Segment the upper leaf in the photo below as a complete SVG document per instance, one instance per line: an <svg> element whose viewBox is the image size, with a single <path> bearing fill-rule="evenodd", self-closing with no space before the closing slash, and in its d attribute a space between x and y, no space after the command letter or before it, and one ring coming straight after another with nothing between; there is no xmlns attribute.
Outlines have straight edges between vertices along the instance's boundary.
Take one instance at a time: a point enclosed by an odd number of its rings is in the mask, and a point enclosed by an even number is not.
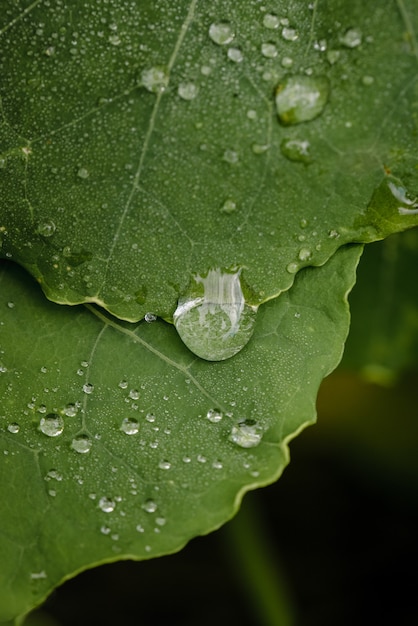
<svg viewBox="0 0 418 626"><path fill-rule="evenodd" d="M139 3L66 0L60 3L4 0L0 19L2 124L0 185L2 253L24 265L37 277L48 297L60 303L98 302L119 317L137 321L149 310L169 320L192 275L203 275L213 268L243 268L250 304L258 304L291 287L296 272L303 266L323 264L339 246L349 241L370 241L418 223L415 197L418 192L416 133L417 65L417 8L414 0L380 3L336 0L258 2L225 0L143 0Z"/></svg>

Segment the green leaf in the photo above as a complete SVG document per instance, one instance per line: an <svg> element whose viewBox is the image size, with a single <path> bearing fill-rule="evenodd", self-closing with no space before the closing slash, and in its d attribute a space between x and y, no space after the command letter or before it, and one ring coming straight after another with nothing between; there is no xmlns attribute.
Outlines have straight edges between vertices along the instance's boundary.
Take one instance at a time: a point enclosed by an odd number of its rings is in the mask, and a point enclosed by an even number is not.
<svg viewBox="0 0 418 626"><path fill-rule="evenodd" d="M368 246L362 258L358 280L349 301L352 309L352 322L343 361L345 367L360 370L363 375L370 380L384 384L394 382L401 373L418 366L418 292L411 284L411 278L418 259L418 230L414 230L388 238L382 242Z"/></svg>
<svg viewBox="0 0 418 626"><path fill-rule="evenodd" d="M0 415L0 438L2 450L0 573L0 620L7 620L37 605L57 584L83 569L104 562L123 558L146 559L178 550L192 537L212 531L234 515L245 492L276 480L288 461L288 441L303 427L315 420L315 399L320 382L339 362L349 323L347 293L352 286L361 246L342 247L323 267L300 271L291 290L260 308L252 340L231 360L211 363L195 357L185 348L172 325L162 322L130 324L105 315L95 308L58 306L45 300L37 285L16 265L4 263L0 277L1 345L0 393L3 400Z"/></svg>
<svg viewBox="0 0 418 626"><path fill-rule="evenodd" d="M4 0L0 25L2 118L0 183L2 254L24 265L40 281L47 296L60 303L97 302L119 317L135 321L151 311L169 320L193 275L205 275L211 268L241 268L249 290L249 304L258 305L290 287L299 268L326 263L339 246L351 241L368 242L417 224L417 76L417 2L400 0L379 4L357 0L276 1L273 6L261 6L258 2L145 0L136 4L68 1L62 3Z"/></svg>

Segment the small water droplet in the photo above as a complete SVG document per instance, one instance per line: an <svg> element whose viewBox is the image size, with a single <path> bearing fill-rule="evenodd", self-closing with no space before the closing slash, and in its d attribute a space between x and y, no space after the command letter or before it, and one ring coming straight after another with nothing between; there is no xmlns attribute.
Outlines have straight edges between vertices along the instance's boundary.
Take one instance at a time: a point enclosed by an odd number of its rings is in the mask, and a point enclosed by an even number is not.
<svg viewBox="0 0 418 626"><path fill-rule="evenodd" d="M108 513L113 512L115 508L116 504L116 502L106 497L101 497L98 503L98 506L103 512Z"/></svg>
<svg viewBox="0 0 418 626"><path fill-rule="evenodd" d="M161 67L152 67L152 68L144 70L141 75L141 85L145 87L149 91L153 93L160 93L164 92L167 86L169 81L169 77L165 69Z"/></svg>
<svg viewBox="0 0 418 626"><path fill-rule="evenodd" d="M284 40L292 42L297 40L299 36L298 32L293 28L292 28L285 26L282 30L281 34Z"/></svg>
<svg viewBox="0 0 418 626"><path fill-rule="evenodd" d="M259 155L264 153L268 151L270 147L269 144L258 144L254 143L256 144L252 144L252 149L253 153Z"/></svg>
<svg viewBox="0 0 418 626"><path fill-rule="evenodd" d="M171 467L171 463L167 461L161 461L159 464L159 468L165 470L169 470Z"/></svg>
<svg viewBox="0 0 418 626"><path fill-rule="evenodd" d="M195 354L206 360L214 361L227 359L238 353L248 342L254 330L257 308L247 304L242 290L240 276L241 270L235 271L222 271L218 269L212 269L204 276L197 275L193 277L188 293L179 300L178 306L174 314L174 323L181 338L188 348Z"/></svg>
<svg viewBox="0 0 418 626"><path fill-rule="evenodd" d="M277 15L268 13L264 15L263 21L263 25L267 28L273 30L278 28L280 24L280 21Z"/></svg>
<svg viewBox="0 0 418 626"><path fill-rule="evenodd" d="M150 513L154 513L157 509L158 507L154 500L148 499L142 506L142 507L146 512Z"/></svg>
<svg viewBox="0 0 418 626"><path fill-rule="evenodd" d="M243 60L243 55L242 51L238 48L232 48L232 47L228 49L227 54L228 58L232 61L236 63L241 63Z"/></svg>
<svg viewBox="0 0 418 626"><path fill-rule="evenodd" d="M213 423L217 423L221 421L223 417L222 413L219 409L215 409L211 408L212 409L209 409L206 415L206 416L209 421Z"/></svg>
<svg viewBox="0 0 418 626"><path fill-rule="evenodd" d="M354 48L359 46L362 42L362 35L361 31L355 28L349 28L339 39L340 43L346 47L350 48Z"/></svg>
<svg viewBox="0 0 418 626"><path fill-rule="evenodd" d="M147 323L151 323L156 321L157 320L157 316L153 313L149 312L147 313L146 313L144 318Z"/></svg>
<svg viewBox="0 0 418 626"><path fill-rule="evenodd" d="M298 271L299 267L298 263L292 262L286 266L286 269L289 273L294 274Z"/></svg>
<svg viewBox="0 0 418 626"><path fill-rule="evenodd" d="M336 239L340 237L340 233L337 230L333 229L331 230L330 230L328 234L329 238L334 239Z"/></svg>
<svg viewBox="0 0 418 626"><path fill-rule="evenodd" d="M45 476L45 479L46 481L55 480L59 482L63 481L62 480L62 476L57 470L53 469L50 469Z"/></svg>
<svg viewBox="0 0 418 626"><path fill-rule="evenodd" d="M131 389L129 392L129 398L133 399L134 400L138 400L140 396L140 394L138 390L136 389Z"/></svg>
<svg viewBox="0 0 418 626"><path fill-rule="evenodd" d="M404 206L397 206L398 213L401 215L409 215L418 214L418 197L413 198L409 197L406 188L394 181L389 181L387 184L388 187L395 200Z"/></svg>
<svg viewBox="0 0 418 626"><path fill-rule="evenodd" d="M245 420L233 426L230 436L230 441L238 445L243 448L249 448L257 446L261 442L262 434L258 425L254 420Z"/></svg>
<svg viewBox="0 0 418 626"><path fill-rule="evenodd" d="M115 34L113 34L108 37L109 44L116 46L120 45L121 41L121 40L119 36Z"/></svg>
<svg viewBox="0 0 418 626"><path fill-rule="evenodd" d="M128 382L125 380L121 380L118 385L121 389L126 389L128 386Z"/></svg>
<svg viewBox="0 0 418 626"><path fill-rule="evenodd" d="M66 405L63 410L64 415L68 417L73 417L77 415L78 409L77 405L75 404L69 403L71 404Z"/></svg>
<svg viewBox="0 0 418 626"><path fill-rule="evenodd" d="M155 520L155 522L157 525L162 527L163 526L166 524L166 519L163 517L157 517Z"/></svg>
<svg viewBox="0 0 418 626"><path fill-rule="evenodd" d="M233 28L229 23L225 22L221 22L219 23L211 23L209 30L209 35L213 42L219 45L225 45L231 43L234 38L235 34Z"/></svg>
<svg viewBox="0 0 418 626"><path fill-rule="evenodd" d="M281 63L282 67L286 68L290 68L293 64L293 59L287 56L282 58Z"/></svg>
<svg viewBox="0 0 418 626"><path fill-rule="evenodd" d="M221 461L220 461L217 460L212 463L212 467L215 469L222 469L223 467L223 465Z"/></svg>
<svg viewBox="0 0 418 626"><path fill-rule="evenodd" d="M224 160L231 164L236 164L239 160L239 156L237 152L233 150L229 149L225 151L223 155L223 160Z"/></svg>
<svg viewBox="0 0 418 626"><path fill-rule="evenodd" d="M328 61L330 65L334 65L338 60L340 56L340 51L338 50L328 50L326 56Z"/></svg>
<svg viewBox="0 0 418 626"><path fill-rule="evenodd" d="M62 417L57 414L51 413L40 419L39 428L42 433L50 437L55 437L61 435L64 429L64 421Z"/></svg>
<svg viewBox="0 0 418 626"><path fill-rule="evenodd" d="M327 47L327 42L325 39L321 39L321 40L314 42L314 49L319 51L322 52L326 51Z"/></svg>
<svg viewBox="0 0 418 626"><path fill-rule="evenodd" d="M43 237L50 237L55 233L56 227L55 223L51 220L50 220L38 224L37 229L37 233Z"/></svg>
<svg viewBox="0 0 418 626"><path fill-rule="evenodd" d="M120 428L121 431L128 435L133 435L138 433L139 429L139 425L137 420L133 418L124 418L122 421Z"/></svg>
<svg viewBox="0 0 418 626"><path fill-rule="evenodd" d="M19 424L14 422L15 423L10 423L7 427L8 432L13 433L11 434L16 434L19 432L20 428Z"/></svg>
<svg viewBox="0 0 418 626"><path fill-rule="evenodd" d="M91 450L92 444L90 438L86 435L80 435L73 439L71 444L71 448L78 453L83 454L87 453Z"/></svg>
<svg viewBox="0 0 418 626"><path fill-rule="evenodd" d="M86 168L82 167L80 168L79 168L77 172L77 176L82 179L87 179L89 176L89 172Z"/></svg>
<svg viewBox="0 0 418 626"><path fill-rule="evenodd" d="M278 116L283 125L291 125L312 120L321 114L327 102L329 94L329 83L327 78L323 76L316 77L303 75L297 76L289 76L281 83L277 86L275 99Z"/></svg>
<svg viewBox="0 0 418 626"><path fill-rule="evenodd" d="M308 226L308 221L305 219L301 219L300 222L300 227L304 229L305 228Z"/></svg>
<svg viewBox="0 0 418 626"><path fill-rule="evenodd" d="M312 256L312 252L310 249L306 248L301 248L299 252L298 257L300 261L305 261L309 260Z"/></svg>
<svg viewBox="0 0 418 626"><path fill-rule="evenodd" d="M109 535L111 531L111 530L108 526L104 525L102 525L100 529L100 532L105 535Z"/></svg>
<svg viewBox="0 0 418 626"><path fill-rule="evenodd" d="M255 110L251 109L247 111L247 118L253 120L257 119L257 112Z"/></svg>
<svg viewBox="0 0 418 626"><path fill-rule="evenodd" d="M277 48L275 44L270 42L266 42L268 43L262 43L261 48L261 52L264 57L269 58L274 58L276 57L278 53Z"/></svg>
<svg viewBox="0 0 418 626"><path fill-rule="evenodd" d="M287 158L292 161L307 163L311 162L310 161L310 153L309 151L310 145L309 141L305 140L300 140L284 138L280 145L282 154Z"/></svg>
<svg viewBox="0 0 418 626"><path fill-rule="evenodd" d="M150 413L148 413L145 418L148 422L153 423L154 423L156 418L154 414Z"/></svg>
<svg viewBox="0 0 418 626"><path fill-rule="evenodd" d="M366 86L371 86L374 82L374 77L369 75L366 75L362 77L362 84Z"/></svg>
<svg viewBox="0 0 418 626"><path fill-rule="evenodd" d="M235 202L231 199L226 199L221 208L221 212L228 214L234 213L237 209L237 206Z"/></svg>
<svg viewBox="0 0 418 626"><path fill-rule="evenodd" d="M194 83L188 82L190 83L180 83L178 90L178 95L183 99L189 101L195 99L198 94L199 89Z"/></svg>
<svg viewBox="0 0 418 626"><path fill-rule="evenodd" d="M89 396L94 390L94 385L90 383L86 383L83 385L83 389L84 393L88 394Z"/></svg>

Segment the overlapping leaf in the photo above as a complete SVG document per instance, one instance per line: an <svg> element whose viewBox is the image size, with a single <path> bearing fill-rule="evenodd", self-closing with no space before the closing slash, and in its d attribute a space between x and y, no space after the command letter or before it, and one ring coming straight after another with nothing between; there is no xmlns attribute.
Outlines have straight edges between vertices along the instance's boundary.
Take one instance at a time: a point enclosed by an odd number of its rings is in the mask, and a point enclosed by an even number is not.
<svg viewBox="0 0 418 626"><path fill-rule="evenodd" d="M418 223L413 199L418 191L416 136L417 56L415 3L399 0L380 5L362 2L282 0L262 5L252 0L238 3L228 0L197 1L83 2L71 0L58 4L37 0L20 4L7 0L2 8L1 47L2 146L1 201L2 252L27 267L37 277L50 299L66 303L97 301L119 317L137 321L149 310L170 320L180 294L187 288L191 274L207 272L211 267L243 267L253 304L270 299L291 285L296 271L303 266L323 264L343 242L373 240ZM275 106L277 88L291 107L280 124ZM308 120L300 111L317 101L317 91L322 93L316 118ZM291 79L294 91L284 89Z"/></svg>

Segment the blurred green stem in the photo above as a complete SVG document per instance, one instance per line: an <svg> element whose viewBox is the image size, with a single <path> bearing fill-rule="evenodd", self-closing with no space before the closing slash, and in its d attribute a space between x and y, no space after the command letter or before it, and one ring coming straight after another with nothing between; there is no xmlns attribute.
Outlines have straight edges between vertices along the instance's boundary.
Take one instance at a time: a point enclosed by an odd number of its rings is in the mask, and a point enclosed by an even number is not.
<svg viewBox="0 0 418 626"><path fill-rule="evenodd" d="M294 626L295 622L294 611L291 604L284 574L278 561L277 554L268 538L269 534L263 522L256 494L248 494L245 499L237 516L223 528L223 537L226 543L231 559L233 571L239 578L253 608L257 626Z"/></svg>

